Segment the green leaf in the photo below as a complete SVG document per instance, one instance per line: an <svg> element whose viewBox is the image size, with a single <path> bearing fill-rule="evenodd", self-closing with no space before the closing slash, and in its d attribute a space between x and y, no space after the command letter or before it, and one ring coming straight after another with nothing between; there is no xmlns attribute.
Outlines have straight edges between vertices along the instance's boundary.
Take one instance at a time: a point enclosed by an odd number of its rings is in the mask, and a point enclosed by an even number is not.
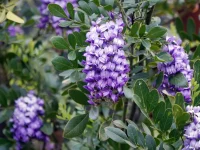
<svg viewBox="0 0 200 150"><path fill-rule="evenodd" d="M57 57L52 60L52 64L53 64L56 70L60 71L64 71L70 69L74 68L73 67L72 63L70 62L65 58L61 56L59 56Z"/></svg>
<svg viewBox="0 0 200 150"><path fill-rule="evenodd" d="M145 146L145 140L143 134L139 131L138 130L137 143L144 148Z"/></svg>
<svg viewBox="0 0 200 150"><path fill-rule="evenodd" d="M146 138L146 144L148 148L148 150L156 150L156 143L154 139L151 135L146 135L145 140Z"/></svg>
<svg viewBox="0 0 200 150"><path fill-rule="evenodd" d="M0 102L1 106L6 107L7 105L7 101L6 92L5 94L4 90L0 89Z"/></svg>
<svg viewBox="0 0 200 150"><path fill-rule="evenodd" d="M53 127L51 123L46 123L42 126L41 131L47 135L51 135L53 132Z"/></svg>
<svg viewBox="0 0 200 150"><path fill-rule="evenodd" d="M140 26L139 22L136 22L132 25L131 30L131 34L130 35L134 37L137 37L137 34Z"/></svg>
<svg viewBox="0 0 200 150"><path fill-rule="evenodd" d="M92 11L88 4L89 3L87 3L84 1L79 1L78 3L82 10L84 10L88 15L92 15Z"/></svg>
<svg viewBox="0 0 200 150"><path fill-rule="evenodd" d="M146 124L142 123L142 127L144 131L147 135L151 135L151 131L150 130Z"/></svg>
<svg viewBox="0 0 200 150"><path fill-rule="evenodd" d="M176 119L180 117L181 117L182 113L183 115L183 110L182 109L179 105L175 104L173 106L173 114L175 118Z"/></svg>
<svg viewBox="0 0 200 150"><path fill-rule="evenodd" d="M75 51L71 51L70 53L69 51L68 58L68 59L73 61L74 60L76 59L76 52Z"/></svg>
<svg viewBox="0 0 200 150"><path fill-rule="evenodd" d="M146 37L151 39L152 40L159 38L163 36L164 36L167 31L168 30L162 27L155 27L151 29L146 36Z"/></svg>
<svg viewBox="0 0 200 150"><path fill-rule="evenodd" d="M182 107L182 109L185 109L184 98L182 94L183 93L177 93L175 97L176 101L175 99L175 104L180 105L178 106Z"/></svg>
<svg viewBox="0 0 200 150"><path fill-rule="evenodd" d="M83 12L78 11L78 16L80 20L84 23L85 21L85 16Z"/></svg>
<svg viewBox="0 0 200 150"><path fill-rule="evenodd" d="M131 99L133 98L133 90L130 89L126 86L124 86L123 91L126 98Z"/></svg>
<svg viewBox="0 0 200 150"><path fill-rule="evenodd" d="M193 57L193 59L195 59L199 57L200 57L200 46L199 44L195 51Z"/></svg>
<svg viewBox="0 0 200 150"><path fill-rule="evenodd" d="M71 3L67 3L67 7L68 13L69 13L71 18L74 19L74 8L72 4Z"/></svg>
<svg viewBox="0 0 200 150"><path fill-rule="evenodd" d="M136 127L135 129L135 126L131 124L129 124L127 130L127 132L128 136L132 143L135 143L133 144L137 145L138 131Z"/></svg>
<svg viewBox="0 0 200 150"><path fill-rule="evenodd" d="M74 35L76 39L77 45L82 46L83 44L83 42L81 38L80 39L81 35L77 32L73 32L73 36Z"/></svg>
<svg viewBox="0 0 200 150"><path fill-rule="evenodd" d="M148 119L148 116L145 109L143 103L142 105L142 101L138 95L134 94L133 93L133 98L132 99L140 109L140 110Z"/></svg>
<svg viewBox="0 0 200 150"><path fill-rule="evenodd" d="M76 39L74 35L73 34L69 34L68 37L69 44L70 44L73 49L75 49L76 45Z"/></svg>
<svg viewBox="0 0 200 150"><path fill-rule="evenodd" d="M100 14L100 12L96 4L92 2L89 2L89 5L92 10L92 12L96 14Z"/></svg>
<svg viewBox="0 0 200 150"><path fill-rule="evenodd" d="M89 118L93 120L96 120L98 118L99 114L99 108L95 106L92 106L89 112Z"/></svg>
<svg viewBox="0 0 200 150"><path fill-rule="evenodd" d="M162 100L161 102L159 102L157 106L155 108L153 112L153 118L156 123L158 123L163 117L165 110L165 104Z"/></svg>
<svg viewBox="0 0 200 150"><path fill-rule="evenodd" d="M90 92L88 90L83 87L87 84L86 83L82 81L78 81L80 82L77 82L77 85L80 90L84 93L88 94Z"/></svg>
<svg viewBox="0 0 200 150"><path fill-rule="evenodd" d="M68 69L70 70L67 70L59 74L59 76L63 76L63 77L67 78L76 70L72 69Z"/></svg>
<svg viewBox="0 0 200 150"><path fill-rule="evenodd" d="M160 129L164 132L165 132L170 129L171 126L173 122L173 117L172 113L170 109L167 109L164 114L160 121Z"/></svg>
<svg viewBox="0 0 200 150"><path fill-rule="evenodd" d="M127 126L120 120L114 120L113 123L116 127L120 128L127 129Z"/></svg>
<svg viewBox="0 0 200 150"><path fill-rule="evenodd" d="M140 27L139 32L139 36L142 37L145 33L146 29L146 25L144 24Z"/></svg>
<svg viewBox="0 0 200 150"><path fill-rule="evenodd" d="M57 36L55 36L51 38L51 42L54 47L60 50L68 49L68 44L63 37Z"/></svg>
<svg viewBox="0 0 200 150"><path fill-rule="evenodd" d="M4 122L5 121L9 120L11 117L13 113L13 110L9 109L5 109L1 111L0 112L0 124Z"/></svg>
<svg viewBox="0 0 200 150"><path fill-rule="evenodd" d="M142 41L142 45L147 49L148 49L152 46L151 45L150 41L149 41L145 39L143 40Z"/></svg>
<svg viewBox="0 0 200 150"><path fill-rule="evenodd" d="M137 80L134 86L134 93L139 96L139 97L141 100L141 104L140 104L144 109L145 107L145 103L148 99L149 90L146 83L142 80Z"/></svg>
<svg viewBox="0 0 200 150"><path fill-rule="evenodd" d="M159 88L163 81L164 73L162 72L160 72L157 77L156 82L155 88Z"/></svg>
<svg viewBox="0 0 200 150"><path fill-rule="evenodd" d="M178 33L181 33L179 32L184 30L184 26L182 20L180 18L176 18L175 23L176 29Z"/></svg>
<svg viewBox="0 0 200 150"><path fill-rule="evenodd" d="M178 87L188 87L188 82L184 75L182 73L178 73L169 77L169 83Z"/></svg>
<svg viewBox="0 0 200 150"><path fill-rule="evenodd" d="M121 130L117 128L113 127L106 127L105 130L106 135L110 138L116 142L121 143L125 143L125 140L129 140L128 139L125 133Z"/></svg>
<svg viewBox="0 0 200 150"><path fill-rule="evenodd" d="M159 52L161 53L157 54L157 56L160 60L162 62L169 62L173 61L173 59L171 55L169 53L165 52Z"/></svg>
<svg viewBox="0 0 200 150"><path fill-rule="evenodd" d="M99 10L101 14L105 17L109 17L108 13L107 12L104 8L105 7L99 7Z"/></svg>
<svg viewBox="0 0 200 150"><path fill-rule="evenodd" d="M177 129L173 129L169 134L169 138L175 138L173 139L178 140L180 137L179 131Z"/></svg>
<svg viewBox="0 0 200 150"><path fill-rule="evenodd" d="M182 131L187 123L190 121L190 117L191 117L189 113L184 112L181 116L180 118L177 118L176 123L179 130Z"/></svg>
<svg viewBox="0 0 200 150"><path fill-rule="evenodd" d="M60 6L56 4L49 4L48 7L49 10L52 15L55 16L63 18L68 18L61 6Z"/></svg>
<svg viewBox="0 0 200 150"><path fill-rule="evenodd" d="M80 72L77 70L73 72L70 77L70 81L74 83L75 82L79 82L77 81L83 80L84 76L83 77L84 74Z"/></svg>
<svg viewBox="0 0 200 150"><path fill-rule="evenodd" d="M158 91L154 89L155 90L153 90L148 94L148 98L145 102L147 109L148 112L152 112L158 103L159 98Z"/></svg>
<svg viewBox="0 0 200 150"><path fill-rule="evenodd" d="M88 98L85 94L78 90L69 90L69 94L72 99L76 102L83 105L88 105L88 101L87 103L88 99Z"/></svg>
<svg viewBox="0 0 200 150"><path fill-rule="evenodd" d="M99 137L100 141L105 141L109 138L108 137L105 132L105 128L109 126L111 122L112 121L106 121L102 123L99 129Z"/></svg>
<svg viewBox="0 0 200 150"><path fill-rule="evenodd" d="M73 24L73 21L61 21L59 24L60 27L67 27Z"/></svg>
<svg viewBox="0 0 200 150"><path fill-rule="evenodd" d="M107 5L109 5L113 7L114 3L114 0L107 0L105 1Z"/></svg>
<svg viewBox="0 0 200 150"><path fill-rule="evenodd" d="M125 120L129 123L127 124L129 124L133 125L138 131L139 129L135 122L132 121L128 119Z"/></svg>
<svg viewBox="0 0 200 150"><path fill-rule="evenodd" d="M190 17L187 21L187 32L191 39L192 39L193 36L192 36L195 32L196 27L195 24L194 20L191 18Z"/></svg>
<svg viewBox="0 0 200 150"><path fill-rule="evenodd" d="M113 7L109 5L105 5L107 6L104 6L104 9L108 11L112 11L113 9Z"/></svg>
<svg viewBox="0 0 200 150"><path fill-rule="evenodd" d="M89 115L87 114L83 114L85 115L80 115L75 117L70 120L69 121L65 127L64 132L64 137L67 138L71 138L79 136L83 133L85 129L89 119Z"/></svg>

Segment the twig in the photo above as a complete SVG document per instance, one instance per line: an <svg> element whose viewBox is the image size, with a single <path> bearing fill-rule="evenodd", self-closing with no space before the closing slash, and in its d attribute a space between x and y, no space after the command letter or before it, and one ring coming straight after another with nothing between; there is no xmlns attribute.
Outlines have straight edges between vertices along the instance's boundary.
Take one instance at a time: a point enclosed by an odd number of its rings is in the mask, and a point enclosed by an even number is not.
<svg viewBox="0 0 200 150"><path fill-rule="evenodd" d="M119 7L121 14L122 14L122 18L128 29L130 29L128 22L127 17L122 5L122 1L120 0L118 0L116 1Z"/></svg>

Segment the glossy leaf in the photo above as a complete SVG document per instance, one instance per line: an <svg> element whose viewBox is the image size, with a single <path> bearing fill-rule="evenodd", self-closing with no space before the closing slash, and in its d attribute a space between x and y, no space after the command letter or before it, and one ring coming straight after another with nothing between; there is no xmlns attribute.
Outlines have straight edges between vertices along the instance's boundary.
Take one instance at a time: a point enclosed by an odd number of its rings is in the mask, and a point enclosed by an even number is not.
<svg viewBox="0 0 200 150"><path fill-rule="evenodd" d="M188 86L188 82L185 76L181 73L178 73L169 77L169 83L178 87L187 87Z"/></svg>
<svg viewBox="0 0 200 150"><path fill-rule="evenodd" d="M73 34L69 34L68 37L69 44L70 44L73 49L75 49L76 45L76 39L74 35Z"/></svg>
<svg viewBox="0 0 200 150"><path fill-rule="evenodd" d="M113 127L106 127L105 130L106 135L110 138L116 142L121 143L125 143L125 140L129 140L128 139L125 133L121 130L117 128Z"/></svg>
<svg viewBox="0 0 200 150"><path fill-rule="evenodd" d="M145 140L146 140L146 144L148 148L148 150L156 150L156 143L154 139L151 135L146 135Z"/></svg>
<svg viewBox="0 0 200 150"><path fill-rule="evenodd" d="M69 94L72 99L76 102L83 105L88 105L88 101L87 103L88 99L88 98L85 94L78 90L69 90Z"/></svg>
<svg viewBox="0 0 200 150"><path fill-rule="evenodd" d="M170 129L171 126L173 122L173 117L172 113L170 109L167 109L164 114L160 121L160 129L164 132L165 132Z"/></svg>
<svg viewBox="0 0 200 150"><path fill-rule="evenodd" d="M65 58L61 56L57 56L59 57L55 57L52 61L52 65L53 64L56 70L60 71L64 71L72 68L74 66L70 63L72 62L70 62Z"/></svg>
<svg viewBox="0 0 200 150"><path fill-rule="evenodd" d="M82 10L84 10L88 15L92 15L92 11L88 4L89 3L87 3L84 1L79 1L78 3Z"/></svg>
<svg viewBox="0 0 200 150"><path fill-rule="evenodd" d="M67 3L67 8L69 15L70 13L70 18L74 19L74 8L72 4L71 3Z"/></svg>
<svg viewBox="0 0 200 150"><path fill-rule="evenodd" d="M157 77L156 82L155 88L159 88L163 81L164 73L162 72L160 72Z"/></svg>
<svg viewBox="0 0 200 150"><path fill-rule="evenodd" d="M161 102L159 102L157 106L155 108L153 112L153 118L156 123L160 121L162 118L164 114L165 110L165 104L162 100Z"/></svg>
<svg viewBox="0 0 200 150"><path fill-rule="evenodd" d="M66 49L67 51L68 47L68 44L63 37L59 36L55 36L51 38L51 42L54 47L60 50L62 50Z"/></svg>
<svg viewBox="0 0 200 150"><path fill-rule="evenodd" d="M75 51L71 51L70 53L69 51L68 58L68 59L73 61L74 60L76 59L76 52Z"/></svg>
<svg viewBox="0 0 200 150"><path fill-rule="evenodd" d="M78 136L79 136L83 133L85 129L89 119L89 115L87 114L83 114L85 115L80 115L75 117L68 121L67 125L65 126L64 133L64 137L67 138L72 138Z"/></svg>
<svg viewBox="0 0 200 150"><path fill-rule="evenodd" d="M152 40L159 38L161 38L163 35L164 37L164 35L167 31L168 30L162 27L155 27L151 29L146 36Z"/></svg>
<svg viewBox="0 0 200 150"><path fill-rule="evenodd" d="M49 10L52 15L58 17L64 18L68 18L61 6L60 6L56 4L49 4L48 7Z"/></svg>

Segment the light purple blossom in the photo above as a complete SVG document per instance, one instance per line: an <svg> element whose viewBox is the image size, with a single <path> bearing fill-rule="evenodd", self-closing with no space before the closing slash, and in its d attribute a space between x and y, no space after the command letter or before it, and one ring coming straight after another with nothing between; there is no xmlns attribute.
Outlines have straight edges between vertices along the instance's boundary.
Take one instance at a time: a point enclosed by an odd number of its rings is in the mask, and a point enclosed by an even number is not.
<svg viewBox="0 0 200 150"><path fill-rule="evenodd" d="M200 106L192 107L194 106L187 106L186 108L187 112L191 114L192 120L192 122L184 128L184 136L185 138L184 143L184 148L181 150L199 150L200 148Z"/></svg>
<svg viewBox="0 0 200 150"><path fill-rule="evenodd" d="M48 26L54 27L52 28L55 29L56 33L56 34L61 35L62 35L63 31L64 28L60 27L59 28L59 24L62 20L63 22L63 19L55 16L52 16L49 12L48 8L48 4L53 3L60 5L65 11L68 16L70 17L66 7L67 7L67 3L71 3L73 6L74 7L78 7L77 0L61 0L63 1L59 0L41 0L41 5L39 9L40 11L41 16L40 21L38 25L39 28L43 29L48 28ZM77 28L67 28L67 34L69 34L73 32L74 31L79 31L79 29Z"/></svg>
<svg viewBox="0 0 200 150"><path fill-rule="evenodd" d="M16 36L18 34L23 34L23 31L21 27L19 26L10 25L8 28L9 35L12 36Z"/></svg>
<svg viewBox="0 0 200 150"><path fill-rule="evenodd" d="M123 94L123 87L128 80L129 65L126 59L125 52L124 54L123 47L125 43L122 32L124 25L122 19L118 19L105 22L107 23L101 23L103 18L98 18L96 22L92 22L92 26L86 36L87 37L87 41L90 45L86 47L86 51L84 55L86 57L86 61L83 61L84 67L83 71L86 75L85 81L87 84L85 87L90 93L88 102L93 105L98 104L102 101L111 101L116 102Z"/></svg>
<svg viewBox="0 0 200 150"><path fill-rule="evenodd" d="M172 56L173 60L174 61L169 62L159 63L157 66L159 71L163 71L164 75L164 78L162 83L159 89L162 93L164 89L165 90L170 94L174 96L177 92L181 92L182 93L184 97L186 102L191 102L191 80L193 76L193 71L190 67L188 56L185 52L183 48L183 47L180 46L181 43L182 42L174 37L167 37L166 40L168 43L163 47L163 51L168 53ZM188 82L188 87L178 87L173 85L169 83L169 77L174 75L178 73L182 73L184 75Z"/></svg>
<svg viewBox="0 0 200 150"><path fill-rule="evenodd" d="M33 139L36 139L44 141L49 142L49 138L40 130L43 125L43 122L41 118L44 114L44 110L43 105L44 107L44 101L34 95L33 91L30 91L25 97L21 97L15 101L15 109L12 117L10 120L10 121L13 125L11 131L13 134L13 138L16 140L17 144L16 148L17 150L21 150L22 148L22 144L25 143L29 142Z"/></svg>

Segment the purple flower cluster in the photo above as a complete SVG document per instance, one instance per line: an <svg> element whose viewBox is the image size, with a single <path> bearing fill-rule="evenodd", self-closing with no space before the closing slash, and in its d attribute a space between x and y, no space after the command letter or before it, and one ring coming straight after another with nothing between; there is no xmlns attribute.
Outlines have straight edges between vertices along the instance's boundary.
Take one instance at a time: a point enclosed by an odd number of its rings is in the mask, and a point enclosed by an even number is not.
<svg viewBox="0 0 200 150"><path fill-rule="evenodd" d="M21 97L15 101L15 109L13 115L13 116L10 120L10 121L13 125L13 127L11 130L15 139L17 143L17 145L16 149L19 150L23 147L22 146L21 144L32 141L30 140L32 139L36 139L44 141L48 141L49 140L48 137L39 129L42 127L43 123L42 118L41 120L40 116L44 115L44 111L43 107L44 105L44 101L41 99L35 96L33 91L30 91L25 97Z"/></svg>
<svg viewBox="0 0 200 150"><path fill-rule="evenodd" d="M48 10L48 4L53 3L60 5L65 11L68 16L69 16L69 13L67 11L67 3L71 3L73 6L74 7L78 7L77 0L61 0L63 1L59 0L41 0L41 4L42 3L39 9L40 11L41 16L40 21L38 25L39 28L44 29L48 27L49 25L53 27L58 35L62 35L63 31L63 28L59 27L59 24L62 20L63 22L63 19L58 17L52 16L50 14ZM66 34L69 34L73 32L74 31L79 31L79 29L77 28L68 28L66 32L68 33Z"/></svg>
<svg viewBox="0 0 200 150"><path fill-rule="evenodd" d="M174 95L178 92L180 92L182 93L184 97L186 102L191 102L191 81L193 74L193 70L190 68L188 56L184 51L183 47L180 46L181 42L182 41L178 40L174 37L167 37L166 40L168 43L163 47L163 51L164 51L168 53L172 56L173 60L174 61L163 63L159 63L158 66L157 65L159 71L163 71L164 73L164 78L162 83L160 87L159 88L160 91L166 90L169 94ZM178 87L173 85L169 83L169 77L174 75L178 73L182 73L184 75L188 82L188 87Z"/></svg>
<svg viewBox="0 0 200 150"><path fill-rule="evenodd" d="M185 136L184 144L184 148L181 150L199 150L200 148L200 106L192 107L194 106L187 106L186 108L187 112L191 114L192 118L192 122L188 125L186 126L184 130L185 130L184 136Z"/></svg>
<svg viewBox="0 0 200 150"><path fill-rule="evenodd" d="M100 103L102 101L111 101L116 102L119 98L119 97L123 95L123 87L128 80L129 65L126 59L125 54L122 48L125 44L124 38L122 33L124 25L122 19L117 19L114 21L107 21L106 23L102 23L103 18L99 18L96 22L92 22L92 26L86 36L87 38L87 42L91 44L86 47L86 51L84 55L86 57L86 61L83 61L83 65L85 66L83 71L86 75L85 81L87 84L85 87L90 93L88 102L93 105Z"/></svg>
<svg viewBox="0 0 200 150"><path fill-rule="evenodd" d="M18 34L23 34L23 31L21 27L20 26L16 26L10 25L8 28L9 35L12 36L16 36Z"/></svg>

